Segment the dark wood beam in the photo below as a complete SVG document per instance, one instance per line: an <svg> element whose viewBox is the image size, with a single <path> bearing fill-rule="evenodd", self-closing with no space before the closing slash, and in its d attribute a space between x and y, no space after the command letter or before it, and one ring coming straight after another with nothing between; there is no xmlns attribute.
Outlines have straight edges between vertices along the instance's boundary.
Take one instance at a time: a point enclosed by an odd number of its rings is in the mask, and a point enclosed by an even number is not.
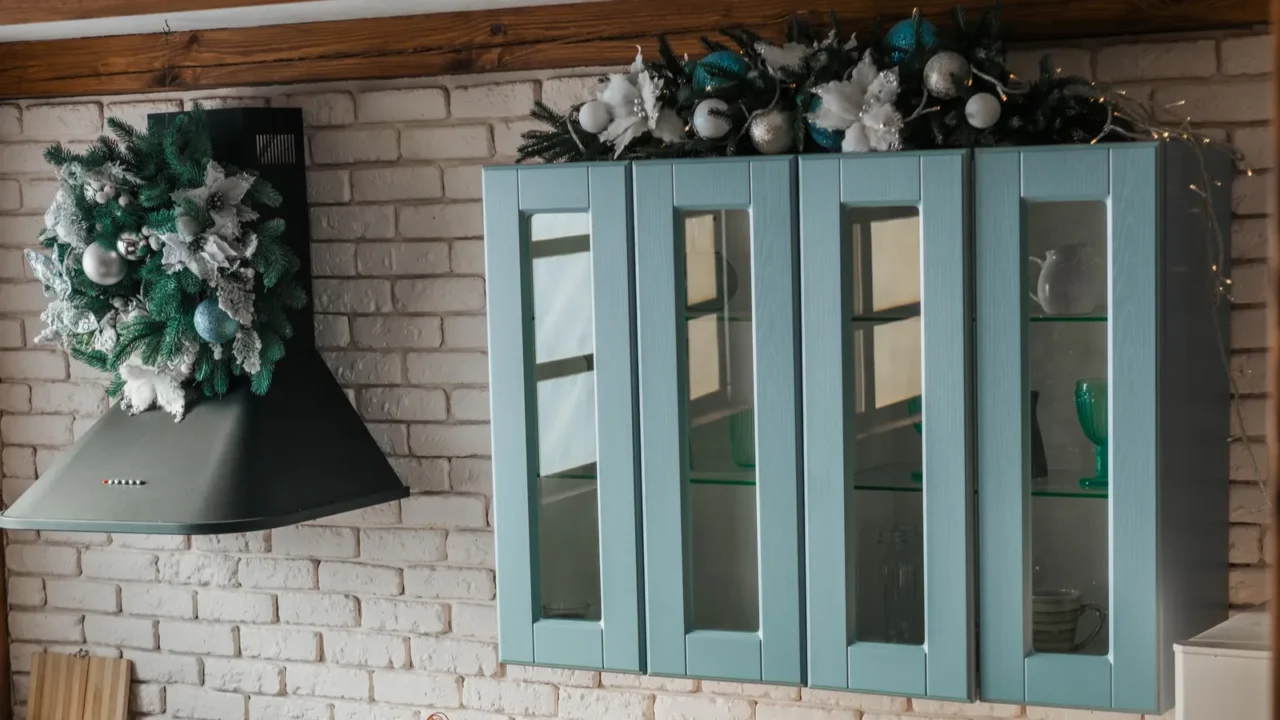
<svg viewBox="0 0 1280 720"><path fill-rule="evenodd" d="M32 23L95 19L124 16L155 14L169 14L181 12L295 3L307 0L0 0L0 22L11 25Z"/></svg>
<svg viewBox="0 0 1280 720"><path fill-rule="evenodd" d="M605 2L264 27L19 43L0 45L0 97L25 98L128 93L301 82L441 75L459 73L542 69L626 64L634 57L636 43L651 49L653 35L669 35L677 51L698 52L697 38L725 26L751 27L770 37L779 37L786 17L806 7L820 17L833 10L848 29L869 28L878 16L893 20L907 17L917 5L925 15L946 22L954 0L827 0L804 6L792 0L688 0L675 9L669 3L614 0ZM1003 13L1014 40L1030 41L1245 26L1267 21L1264 0L1003 0Z"/></svg>

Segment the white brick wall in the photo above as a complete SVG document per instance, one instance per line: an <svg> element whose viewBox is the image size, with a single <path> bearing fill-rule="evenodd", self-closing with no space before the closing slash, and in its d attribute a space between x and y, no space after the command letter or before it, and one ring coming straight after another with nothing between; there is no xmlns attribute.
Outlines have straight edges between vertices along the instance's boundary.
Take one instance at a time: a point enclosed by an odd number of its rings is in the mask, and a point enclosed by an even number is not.
<svg viewBox="0 0 1280 720"><path fill-rule="evenodd" d="M497 661L480 165L510 161L529 104L535 97L563 109L592 87L597 69L207 92L206 105L300 105L307 119L318 339L328 362L414 495L403 502L273 532L211 537L127 536L9 533L6 554L16 701L24 703L31 653L47 648L126 656L134 662L134 712L139 715L220 720L424 720L437 709L453 720L511 720L526 716L623 720L887 720L999 717L1029 720L1143 720L1134 715L936 702L783 687L501 665ZM40 154L50 140L83 142L102 130L104 115L118 114L138 122L150 111L178 109L200 94L171 94L146 97L0 103L0 434L4 500L11 502L105 407L102 377L31 343L45 300L22 267L19 249L31 246L55 187ZM1202 34L1123 43L1083 42L1053 49L1057 68L1114 83L1173 107L1237 144L1261 174L1237 184L1233 233L1236 253L1233 375L1252 399L1245 430L1261 433L1256 414L1264 389L1265 314L1260 285L1265 257L1264 188L1271 170L1266 100L1269 42L1265 36ZM1231 588L1233 603L1246 605L1266 598L1265 506L1248 449L1265 472L1260 436L1231 444ZM1010 56L1016 73L1030 75L1042 49L1023 49Z"/></svg>

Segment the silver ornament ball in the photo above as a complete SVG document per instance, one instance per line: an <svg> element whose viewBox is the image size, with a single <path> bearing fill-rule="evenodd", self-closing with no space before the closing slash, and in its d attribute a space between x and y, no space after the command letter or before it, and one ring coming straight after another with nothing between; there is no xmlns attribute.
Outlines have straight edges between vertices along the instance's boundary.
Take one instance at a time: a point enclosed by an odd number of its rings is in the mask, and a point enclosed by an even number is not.
<svg viewBox="0 0 1280 720"><path fill-rule="evenodd" d="M1001 115L1001 105L999 100L993 95L986 93L978 93L969 98L965 107L965 117L969 124L976 129L987 129L994 125L999 119Z"/></svg>
<svg viewBox="0 0 1280 720"><path fill-rule="evenodd" d="M117 241L117 252L126 259L132 261L137 261L142 259L149 249L149 245L143 238L136 234L132 233L122 233Z"/></svg>
<svg viewBox="0 0 1280 720"><path fill-rule="evenodd" d="M94 283L104 286L111 286L123 280L127 272L127 262L116 250L107 248L99 243L92 243L85 249L82 259L82 267L87 277Z"/></svg>
<svg viewBox="0 0 1280 720"><path fill-rule="evenodd" d="M699 137L710 140L718 139L726 135L732 128L731 122L721 114L728 111L729 107L725 101L714 98L701 101L695 109L692 120L693 127Z"/></svg>
<svg viewBox="0 0 1280 720"><path fill-rule="evenodd" d="M586 132L593 134L597 134L604 131L609 125L611 121L611 111L608 104L599 100L593 100L586 103L579 109L578 118L579 123Z"/></svg>
<svg viewBox="0 0 1280 720"><path fill-rule="evenodd" d="M958 97L972 81L972 70L967 60L958 53L950 51L941 51L929 59L925 65L923 78L926 89L934 96L945 99Z"/></svg>
<svg viewBox="0 0 1280 720"><path fill-rule="evenodd" d="M217 345L227 342L234 338L239 330L239 323L220 308L216 299L210 297L198 304L194 317L194 323L198 335L207 342Z"/></svg>
<svg viewBox="0 0 1280 720"><path fill-rule="evenodd" d="M752 144L759 153L769 155L786 153L792 149L793 145L792 128L793 124L791 114L783 110L774 108L755 115L748 124L748 131Z"/></svg>

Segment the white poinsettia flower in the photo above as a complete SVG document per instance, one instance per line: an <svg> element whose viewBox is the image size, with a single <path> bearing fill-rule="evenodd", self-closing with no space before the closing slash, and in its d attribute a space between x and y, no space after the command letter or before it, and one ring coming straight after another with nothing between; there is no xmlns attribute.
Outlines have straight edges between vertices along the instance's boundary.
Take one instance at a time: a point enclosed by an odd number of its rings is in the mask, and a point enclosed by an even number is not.
<svg viewBox="0 0 1280 720"><path fill-rule="evenodd" d="M780 46L764 41L755 42L754 49L763 59L770 72L775 76L785 73L794 73L803 70L809 56L814 50L801 43L787 42Z"/></svg>
<svg viewBox="0 0 1280 720"><path fill-rule="evenodd" d="M121 365L119 372L124 383L120 398L120 407L132 416L158 406L174 417L175 422L182 420L185 414L185 390L183 386L192 373L181 365L169 368L160 368L146 365L136 353ZM194 360L194 353L187 353L190 357Z"/></svg>
<svg viewBox="0 0 1280 720"><path fill-rule="evenodd" d="M600 135L601 139L615 144L615 157L619 156L634 139L649 131L667 144L685 139L684 124L674 111L662 107L659 99L663 83L645 70L641 58L638 54L631 72L611 74L605 85L598 93L598 99L608 105L613 119L610 124Z"/></svg>
<svg viewBox="0 0 1280 720"><path fill-rule="evenodd" d="M213 231L224 238L233 239L239 237L241 220L239 207L255 179L245 173L228 177L220 165L211 161L207 166L204 186L173 192L172 199L176 202L180 202L184 199L191 199L207 209L213 220Z"/></svg>
<svg viewBox="0 0 1280 720"><path fill-rule="evenodd" d="M902 118L895 106L899 87L896 69L882 72L877 70L869 54L865 55L845 80L826 83L815 90L821 101L817 111L809 115L809 120L822 129L845 132L841 148L845 152L889 151L899 149Z"/></svg>

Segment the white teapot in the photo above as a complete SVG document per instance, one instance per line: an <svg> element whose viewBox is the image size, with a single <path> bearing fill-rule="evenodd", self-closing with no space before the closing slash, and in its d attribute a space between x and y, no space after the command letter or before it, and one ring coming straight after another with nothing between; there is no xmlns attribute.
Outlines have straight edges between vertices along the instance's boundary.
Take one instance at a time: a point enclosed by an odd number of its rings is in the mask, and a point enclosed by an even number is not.
<svg viewBox="0 0 1280 720"><path fill-rule="evenodd" d="M1091 258L1089 245L1081 244L1068 244L1047 251L1044 260L1033 256L1028 258L1040 267L1036 290L1031 297L1047 315L1081 315L1091 313L1097 306L1102 284L1101 276Z"/></svg>

